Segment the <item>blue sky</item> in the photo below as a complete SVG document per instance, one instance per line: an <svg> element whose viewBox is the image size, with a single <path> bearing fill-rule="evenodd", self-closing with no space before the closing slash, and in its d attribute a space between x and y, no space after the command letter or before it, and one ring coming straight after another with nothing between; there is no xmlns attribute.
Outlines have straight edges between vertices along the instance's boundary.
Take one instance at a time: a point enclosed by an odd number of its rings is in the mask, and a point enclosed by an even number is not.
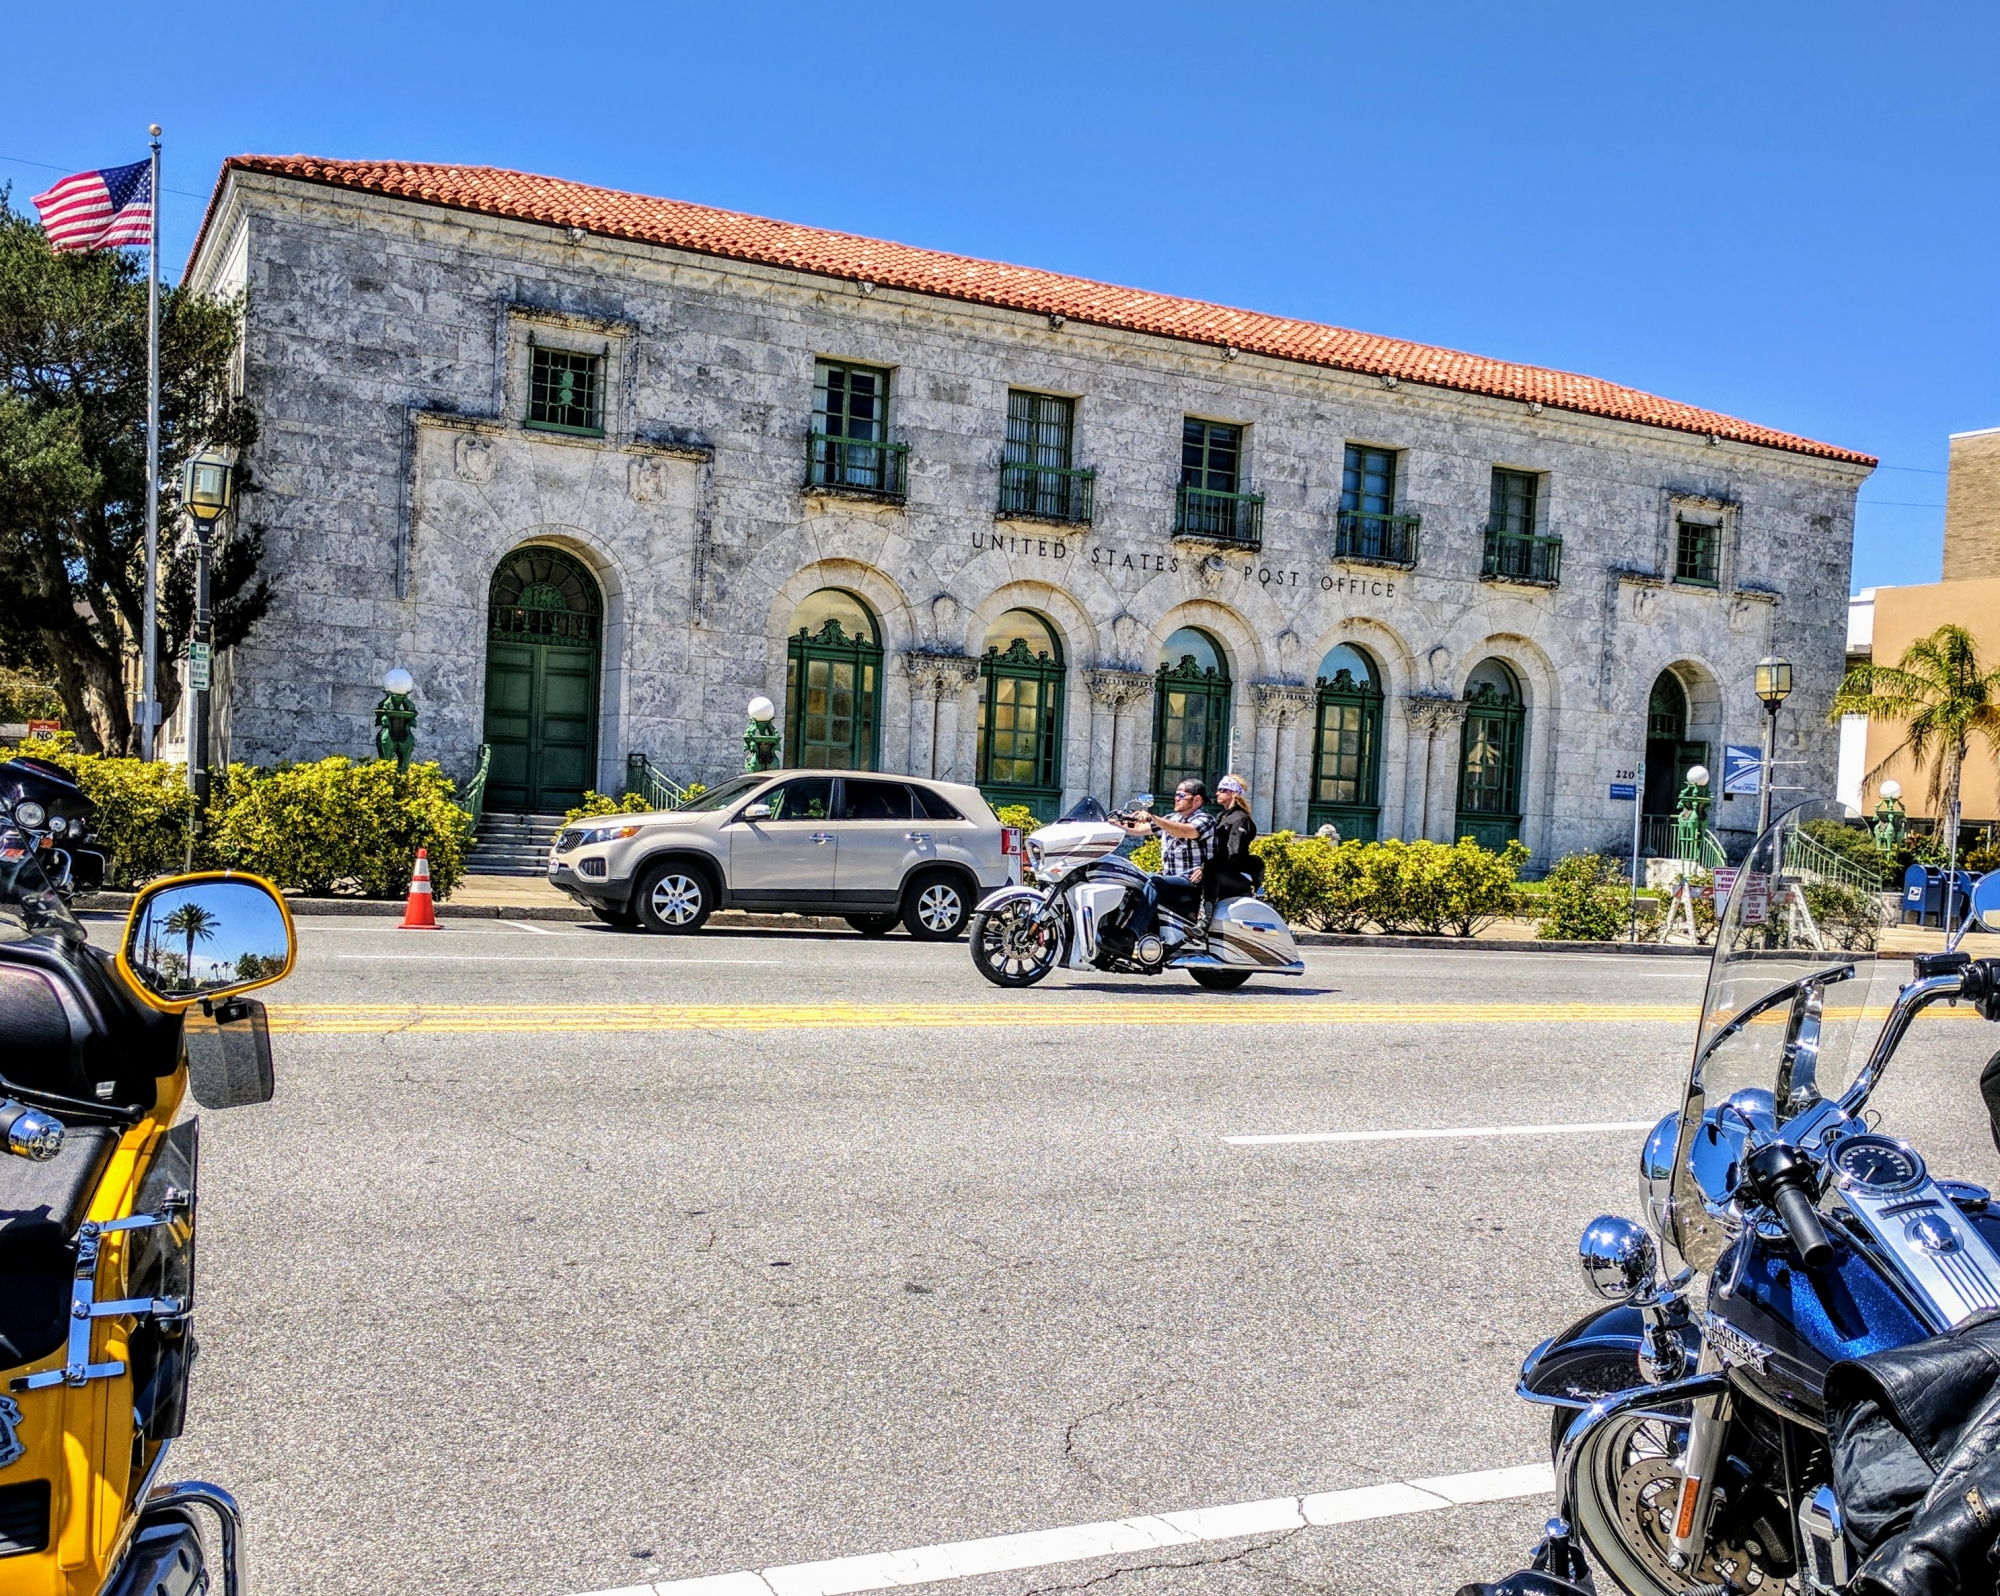
<svg viewBox="0 0 2000 1596"><path fill-rule="evenodd" d="M99 4L17 6L6 24L10 92L0 104L0 173L20 205L57 172L140 158L148 120L166 126L165 255L177 275L221 158L242 151L472 162L510 166L1070 272L1590 373L1882 456L1860 499L1855 586L1938 578L1947 434L2000 423L1994 165L2000 13L1987 6L1453 4L930 6L439 4Z"/></svg>

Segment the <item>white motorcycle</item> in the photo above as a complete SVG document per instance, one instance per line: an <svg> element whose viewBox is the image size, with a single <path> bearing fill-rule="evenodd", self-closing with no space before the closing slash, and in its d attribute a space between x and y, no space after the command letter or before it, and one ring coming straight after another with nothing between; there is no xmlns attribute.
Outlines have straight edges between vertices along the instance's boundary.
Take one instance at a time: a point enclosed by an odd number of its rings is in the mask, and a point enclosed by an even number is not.
<svg viewBox="0 0 2000 1596"><path fill-rule="evenodd" d="M1205 934L1200 925L1201 894L1198 887L1161 884L1157 930L1134 937L1129 926L1148 876L1116 852L1128 836L1095 799L1086 797L1058 821L1033 833L1025 842L1025 882L993 891L977 905L968 929L973 966L988 980L1004 987L1031 987L1058 967L1147 975L1183 968L1205 989L1233 990L1255 973L1302 975L1304 968L1288 925L1267 903L1254 896L1229 897L1216 904ZM1261 881L1262 861L1251 860L1252 882ZM1150 794L1135 799L1134 812L1151 806Z"/></svg>

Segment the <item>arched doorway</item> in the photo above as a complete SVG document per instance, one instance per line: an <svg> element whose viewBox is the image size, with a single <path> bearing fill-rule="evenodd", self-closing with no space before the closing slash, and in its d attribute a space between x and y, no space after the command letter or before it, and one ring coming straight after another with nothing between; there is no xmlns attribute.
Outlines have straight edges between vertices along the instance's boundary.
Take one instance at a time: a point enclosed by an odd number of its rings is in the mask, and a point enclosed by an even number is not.
<svg viewBox="0 0 2000 1596"><path fill-rule="evenodd" d="M1498 850L1519 836L1522 817L1521 799L1526 707L1519 679L1505 662L1490 657L1480 662L1468 676L1465 692L1466 714L1462 733L1460 777L1454 838L1470 837L1481 846Z"/></svg>
<svg viewBox="0 0 2000 1596"><path fill-rule="evenodd" d="M500 812L557 813L578 805L595 780L598 701L603 604L598 584L582 561L558 548L531 545L513 551L501 562L490 582L483 738L492 751L484 806Z"/></svg>
<svg viewBox="0 0 2000 1596"><path fill-rule="evenodd" d="M1355 645L1343 643L1330 650L1321 664L1317 681L1317 715L1307 825L1312 832L1330 822L1344 839L1371 841L1378 837L1381 724L1384 697L1379 670L1371 656Z"/></svg>
<svg viewBox="0 0 2000 1596"><path fill-rule="evenodd" d="M873 770L878 768L882 649L880 624L860 599L845 590L829 588L815 591L795 610L788 626L784 761L791 768Z"/></svg>
<svg viewBox="0 0 2000 1596"><path fill-rule="evenodd" d="M1028 610L1015 609L1002 614L986 634L980 665L982 692L980 701L977 781L992 805L1026 804L1040 821L1054 820L1059 812L1062 783L1062 735L1066 671L1059 639L1046 619Z"/></svg>
<svg viewBox="0 0 2000 1596"><path fill-rule="evenodd" d="M1692 717L1687 692L1679 677L1671 669L1660 672L1649 693L1645 775L1644 814L1649 818L1670 818L1689 767L1709 764L1709 743L1689 737Z"/></svg>
<svg viewBox="0 0 2000 1596"><path fill-rule="evenodd" d="M1171 634L1162 647L1156 678L1153 788L1161 803L1180 781L1195 777L1205 784L1212 804L1215 785L1227 768L1231 690L1227 660L1216 640L1200 628L1182 628Z"/></svg>

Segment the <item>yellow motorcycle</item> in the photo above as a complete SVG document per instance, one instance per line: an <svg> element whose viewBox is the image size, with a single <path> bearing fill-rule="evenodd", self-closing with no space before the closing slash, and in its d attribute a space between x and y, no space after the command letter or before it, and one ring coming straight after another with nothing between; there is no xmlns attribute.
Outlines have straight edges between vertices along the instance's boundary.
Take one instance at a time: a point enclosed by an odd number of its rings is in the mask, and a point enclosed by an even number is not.
<svg viewBox="0 0 2000 1596"><path fill-rule="evenodd" d="M0 1596L197 1596L211 1587L202 1524L210 1519L223 1596L243 1591L240 1512L226 1490L197 1481L166 1482L168 1444L182 1433L195 1340L192 1332L199 1120L180 1117L185 1097L210 1111L269 1101L275 1085L264 1005L242 995L290 973L297 940L282 898L264 881L234 873L190 875L153 883L135 901L116 952L97 949L41 872L24 837L0 832L0 1405Z"/></svg>

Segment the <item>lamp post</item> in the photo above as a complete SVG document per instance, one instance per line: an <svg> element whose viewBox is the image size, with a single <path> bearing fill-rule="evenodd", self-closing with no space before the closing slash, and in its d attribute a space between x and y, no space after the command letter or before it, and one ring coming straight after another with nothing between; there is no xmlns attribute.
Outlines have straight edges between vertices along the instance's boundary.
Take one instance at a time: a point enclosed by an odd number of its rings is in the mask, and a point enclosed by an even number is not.
<svg viewBox="0 0 2000 1596"><path fill-rule="evenodd" d="M378 757L385 761L393 758L400 772L406 772L414 752L413 728L418 712L411 698L415 685L414 677L405 669L396 666L386 672L383 679L385 694L375 712Z"/></svg>
<svg viewBox="0 0 2000 1596"><path fill-rule="evenodd" d="M749 724L744 733L745 760L744 769L746 773L757 773L775 768L779 764L782 736L772 726L776 711L770 698L758 694L748 705Z"/></svg>
<svg viewBox="0 0 2000 1596"><path fill-rule="evenodd" d="M1701 845L1707 809L1712 800L1707 790L1710 782L1710 771L1703 765L1694 765L1686 773L1686 781L1677 798L1676 811L1677 855L1682 862L1700 863Z"/></svg>
<svg viewBox="0 0 2000 1596"><path fill-rule="evenodd" d="M206 449L187 462L183 487L183 505L195 528L197 551L194 624L187 655L187 684L192 699L188 720L187 786L194 797L195 826L201 827L210 793L210 684L212 664L213 620L211 596L211 551L214 526L229 509L233 495L233 468L227 457Z"/></svg>
<svg viewBox="0 0 2000 1596"><path fill-rule="evenodd" d="M1792 668L1790 662L1782 657L1769 656L1757 662L1754 675L1756 693L1765 706L1767 713L1760 781L1759 834L1768 829L1771 813L1777 723L1780 707L1792 690Z"/></svg>
<svg viewBox="0 0 2000 1596"><path fill-rule="evenodd" d="M1901 787L1897 781L1891 780L1883 782L1880 791L1881 797L1874 811L1873 839L1878 849L1886 855L1893 855L1902 843L1906 820L1906 809L1900 802Z"/></svg>

